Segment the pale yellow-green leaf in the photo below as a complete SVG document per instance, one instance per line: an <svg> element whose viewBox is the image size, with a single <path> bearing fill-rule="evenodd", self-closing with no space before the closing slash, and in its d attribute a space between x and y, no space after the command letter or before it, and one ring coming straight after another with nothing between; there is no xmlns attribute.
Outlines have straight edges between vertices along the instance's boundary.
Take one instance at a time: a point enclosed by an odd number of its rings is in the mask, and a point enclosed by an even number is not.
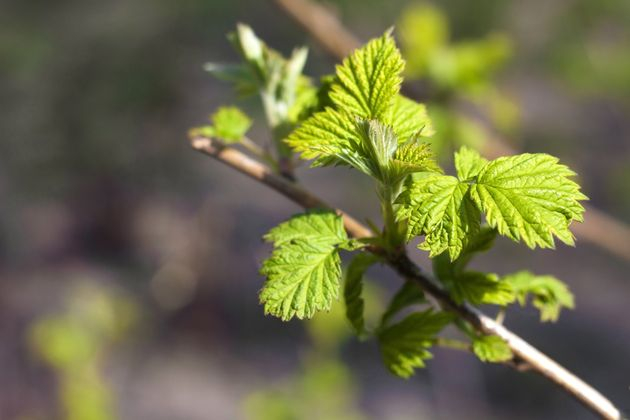
<svg viewBox="0 0 630 420"><path fill-rule="evenodd" d="M477 205L485 213L488 224L497 228L500 234L507 236L516 241L522 240L531 248L537 247L554 248L554 236L569 245L574 245L573 236L568 227L572 221L582 221L584 209L578 201L587 199L580 191L580 186L569 178L576 174L566 166L558 163L558 158L545 154L522 154L514 156L499 158L486 164L478 173L476 180L470 187L470 195Z"/></svg>
<svg viewBox="0 0 630 420"><path fill-rule="evenodd" d="M337 67L338 82L333 86L330 96L336 106L350 114L366 119L379 119L385 114L399 90L402 82L401 74L404 67L404 62L390 33L388 32L379 38L372 40L362 47L356 50Z"/></svg>
<svg viewBox="0 0 630 420"><path fill-rule="evenodd" d="M432 173L424 173L415 177L412 183L398 198L399 207L397 218L408 221L408 239L420 235L425 235L425 241L420 245L420 249L429 250L432 258L447 250L451 260L456 259L466 244L469 237L479 230L480 224L480 213L468 196L469 185L461 182L455 177Z"/></svg>
<svg viewBox="0 0 630 420"><path fill-rule="evenodd" d="M318 311L326 311L330 309L332 302L338 296L341 273L341 265L337 246L348 241L341 217L330 211L317 211L296 216L274 228L265 236L266 240L274 242L274 252L263 264L260 273L267 278L259 297L265 308L265 313L273 315L286 321L294 317L301 319L310 318Z"/></svg>

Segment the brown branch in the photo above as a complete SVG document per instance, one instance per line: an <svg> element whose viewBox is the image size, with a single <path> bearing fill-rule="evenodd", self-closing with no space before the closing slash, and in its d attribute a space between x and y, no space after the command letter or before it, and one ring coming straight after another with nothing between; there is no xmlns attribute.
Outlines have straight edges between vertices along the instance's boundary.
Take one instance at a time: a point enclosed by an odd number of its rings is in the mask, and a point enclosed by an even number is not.
<svg viewBox="0 0 630 420"><path fill-rule="evenodd" d="M621 419L620 411L599 392L500 324L470 305L458 305L438 283L413 263L405 253L393 255L384 255L381 249L373 248L369 250L386 257L390 266L404 278L412 279L428 294L437 300L444 309L454 312L469 322L480 332L499 336L505 340L515 356L514 366L528 366L563 389L595 413L606 419ZM235 149L208 138L197 137L190 140L194 149L209 156L270 187L304 208L332 208L323 201L294 183L274 174L268 167ZM371 231L349 215L341 211L337 210L343 217L344 225L349 234L355 237L362 238L371 236Z"/></svg>
<svg viewBox="0 0 630 420"><path fill-rule="evenodd" d="M274 0L278 6L297 22L321 45L334 57L341 60L355 49L361 45L360 41L353 33L346 29L340 20L325 7L310 0ZM584 223L574 225L574 232L578 238L592 243L623 259L630 261L630 227L601 211L589 205L584 205L586 211ZM487 124L482 124L486 139L481 151L486 157L493 158L518 153ZM402 92L411 97L419 98L412 85L405 84Z"/></svg>

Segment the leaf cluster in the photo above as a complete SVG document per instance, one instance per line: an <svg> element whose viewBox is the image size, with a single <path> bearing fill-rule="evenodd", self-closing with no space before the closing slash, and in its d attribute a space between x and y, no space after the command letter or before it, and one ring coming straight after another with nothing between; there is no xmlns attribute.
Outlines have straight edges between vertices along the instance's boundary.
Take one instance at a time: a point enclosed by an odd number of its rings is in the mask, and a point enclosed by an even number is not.
<svg viewBox="0 0 630 420"><path fill-rule="evenodd" d="M275 140L284 140L284 157L296 152L316 166L341 165L358 170L374 179L384 218L384 230L374 229L376 237L360 241L349 239L340 216L332 211L318 210L296 215L272 229L263 239L273 244L272 255L263 262L260 272L266 279L259 296L265 312L283 320L312 318L317 312L328 311L339 295L343 274L340 251L354 252L369 244L382 250L378 255L358 252L347 267L342 295L349 326L360 339L373 337L378 341L383 360L391 373L408 378L416 368L423 367L445 326L453 324L469 340L460 347L469 348L481 361L502 362L513 357L508 345L498 337L479 335L467 322L446 311L435 309L416 285L407 280L394 295L375 326L365 316L364 281L369 268L403 251L406 242L421 236L420 250L429 252L435 275L455 302L505 307L516 302L524 305L529 301L540 311L541 321L556 321L562 308L573 308L573 297L564 283L551 276L538 276L526 271L504 276L467 269L472 257L491 248L498 234L531 247L554 248L556 239L573 246L574 240L569 228L572 222L582 220L584 210L579 201L587 199L572 178L576 174L551 155L536 153L487 160L472 149L464 146L454 156L456 176L447 175L436 162L431 151L432 125L425 106L399 94L405 64L390 31L360 47L336 67L336 74L323 78L319 89L302 75L307 50L298 49L287 59L259 40L248 26L239 25L231 38L245 60L236 68L210 66L209 71L233 81L241 92L249 85L260 94ZM203 129L228 142L242 138L252 122L235 108L222 108L212 117L213 125Z"/></svg>
<svg viewBox="0 0 630 420"><path fill-rule="evenodd" d="M364 47L356 51L337 66L336 75L330 87L329 97L332 105L316 113L291 134L286 141L304 159L313 159L313 166L343 165L352 167L374 178L385 185L400 183L410 173L439 169L434 161L425 138L432 134L432 128L424 106L399 94L404 63L391 35L388 31L381 37L371 41Z"/></svg>
<svg viewBox="0 0 630 420"><path fill-rule="evenodd" d="M578 201L587 199L580 191L580 186L569 178L576 174L552 156L545 154L522 154L488 161L471 149L464 147L454 155L457 177L433 173L425 173L410 180L405 191L399 197L398 218L406 220L409 226L407 233L409 239L423 234L426 238L419 248L428 251L432 257L447 251L452 262L458 257L469 241L480 230L482 212L490 226L497 229L499 233L515 241L523 241L528 247L555 248L554 236L570 246L575 243L569 227L572 221L582 221L584 209Z"/></svg>

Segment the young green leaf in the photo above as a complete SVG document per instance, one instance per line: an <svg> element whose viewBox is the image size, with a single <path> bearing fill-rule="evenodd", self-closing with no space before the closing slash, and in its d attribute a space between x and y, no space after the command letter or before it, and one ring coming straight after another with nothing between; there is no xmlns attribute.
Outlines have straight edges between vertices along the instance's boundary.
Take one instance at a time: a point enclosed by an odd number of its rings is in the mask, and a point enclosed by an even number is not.
<svg viewBox="0 0 630 420"><path fill-rule="evenodd" d="M494 244L497 234L497 230L483 225L480 230L473 235L469 237L466 246L458 258L453 263L453 268L455 272L463 272L470 261L476 254L488 251Z"/></svg>
<svg viewBox="0 0 630 420"><path fill-rule="evenodd" d="M403 309L413 305L424 303L427 301L421 288L415 283L413 281L407 280L392 298L386 310L383 314L381 320L381 327L386 326L392 318Z"/></svg>
<svg viewBox="0 0 630 420"><path fill-rule="evenodd" d="M455 155L454 159L458 177L462 181L467 181L472 179L478 175L482 168L489 162L476 151L469 147L463 146Z"/></svg>
<svg viewBox="0 0 630 420"><path fill-rule="evenodd" d="M343 227L343 223L341 217L332 211L326 210L314 210L309 212L295 215L288 220L271 229L264 237L267 242L273 242L275 247L284 245L294 240L299 239L306 241L313 241L322 242L332 245L337 245L347 240L347 235Z"/></svg>
<svg viewBox="0 0 630 420"><path fill-rule="evenodd" d="M398 138L400 143L404 143L410 140L419 137L429 137L434 134L434 130L425 106L401 95L396 95L384 118L384 122L388 125L392 127Z"/></svg>
<svg viewBox="0 0 630 420"><path fill-rule="evenodd" d="M273 142L280 157L288 161L292 152L283 141L290 131L303 119L309 116L317 107L318 98L316 89L312 85L310 79L302 75L307 56L307 48L296 48L287 59L264 43L248 25L238 24L235 32L229 34L229 38L243 58L244 63L234 66L209 63L205 69L220 78L233 82L241 93L249 94L257 93L260 97L264 109L267 122L271 129Z"/></svg>
<svg viewBox="0 0 630 420"><path fill-rule="evenodd" d="M312 166L325 166L333 164L341 164L361 167L363 159L356 150L361 141L355 121L346 115L331 108L327 108L326 111L316 113L308 119L296 130L292 132L285 142L296 152L301 153L301 159L314 159Z"/></svg>
<svg viewBox="0 0 630 420"><path fill-rule="evenodd" d="M248 116L242 112L238 107L220 107L211 117L214 129L214 136L229 144L239 142L250 128L252 123Z"/></svg>
<svg viewBox="0 0 630 420"><path fill-rule="evenodd" d="M404 68L404 62L391 35L391 30L382 36L369 42L364 46L356 50L337 67L338 82L333 86L330 96L337 107L344 110L353 115L366 119L381 119L390 106L394 97L398 94L402 80L401 74Z"/></svg>
<svg viewBox="0 0 630 420"><path fill-rule="evenodd" d="M443 312L434 312L430 309L423 312L411 314L398 323L392 325L379 332L378 337L382 356L385 364L392 373L403 378L409 378L413 373L415 368L420 368L425 366L424 360L432 357L429 348L434 344L437 333L453 320L453 315Z"/></svg>
<svg viewBox="0 0 630 420"><path fill-rule="evenodd" d="M392 159L398 148L398 142L395 134L391 128L382 124L375 120L362 120L357 123L361 141L357 146L358 150L364 161L363 165L367 167L369 171L364 171L369 175L388 184L392 181L389 180L389 166Z"/></svg>
<svg viewBox="0 0 630 420"><path fill-rule="evenodd" d="M453 261L445 254L439 255L432 260L433 270L437 277L444 282L449 281L464 272L467 265L475 254L489 250L492 246L496 237L496 230L483 225L480 230L473 235L469 237L466 245L457 259Z"/></svg>
<svg viewBox="0 0 630 420"><path fill-rule="evenodd" d="M574 309L574 297L565 284L553 276L547 275L535 275L527 271L521 271L516 273L505 276L502 280L511 285L521 306L524 306L527 302L529 295L533 297L532 303L540 312L541 321L557 321L562 308Z"/></svg>
<svg viewBox="0 0 630 420"><path fill-rule="evenodd" d="M398 94L403 63L391 37L388 33L356 51L337 68L337 74L328 93L332 106L315 114L288 136L285 142L305 159L314 159L313 166L336 165L349 165L388 185L393 185L400 182L408 175L415 172L439 170L427 146L420 143L419 138L432 134L432 128L424 106Z"/></svg>
<svg viewBox="0 0 630 420"><path fill-rule="evenodd" d="M255 34L253 30L247 25L238 23L236 32L228 35L230 39L240 51L247 62L259 71L263 73L265 65L264 53L266 46Z"/></svg>
<svg viewBox="0 0 630 420"><path fill-rule="evenodd" d="M579 185L569 179L574 173L567 167L558 163L558 159L546 154L523 154L515 156L499 158L486 164L478 173L476 182L470 186L470 195L477 205L485 214L489 225L497 228L500 233L516 241L522 240L531 248L538 246L545 248L554 248L554 235L564 242L570 245L574 244L573 236L569 229L570 224L573 220L582 221L584 209L578 201L587 199L579 190Z"/></svg>
<svg viewBox="0 0 630 420"><path fill-rule="evenodd" d="M516 299L510 283L500 280L495 274L472 271L466 271L444 281L454 300L458 303L462 303L467 301L474 305L485 304L492 304L504 306L510 304Z"/></svg>
<svg viewBox="0 0 630 420"><path fill-rule="evenodd" d="M346 308L346 316L350 323L356 335L360 337L364 336L366 332L364 314L364 301L362 297L363 283L363 278L365 271L380 259L373 254L361 253L355 256L348 267L344 287L344 297Z"/></svg>
<svg viewBox="0 0 630 420"><path fill-rule="evenodd" d="M245 64L233 64L211 63L205 63L204 69L218 79L224 81L232 83L238 95L242 97L250 96L256 94L258 89L258 81L256 76L252 71L250 67Z"/></svg>
<svg viewBox="0 0 630 420"><path fill-rule="evenodd" d="M502 362L510 360L513 358L512 351L506 342L498 336L490 335L477 336L473 341L472 348L474 353L482 362Z"/></svg>
<svg viewBox="0 0 630 420"><path fill-rule="evenodd" d="M263 264L260 273L268 278L260 294L260 302L265 305L265 313L276 316L286 321L296 316L301 319L312 317L316 311L329 310L333 299L337 298L341 273L341 265L337 246L348 241L341 217L330 211L322 211L297 215L273 229L265 236L266 240L274 242L274 252Z"/></svg>
<svg viewBox="0 0 630 420"><path fill-rule="evenodd" d="M315 113L323 109L320 102L319 93L320 95L319 89L314 86L309 78L302 76L301 75L296 83L295 92L295 99L288 113L288 119L292 124L297 125Z"/></svg>
<svg viewBox="0 0 630 420"><path fill-rule="evenodd" d="M399 220L406 219L409 225L408 230L408 239L420 235L425 235L425 240L419 247L430 252L431 258L447 250L451 260L455 260L465 246L469 237L477 232L480 227L480 215L479 211L468 197L469 185L461 182L455 177L432 173L423 173L415 177L408 188L399 196L398 201L400 205L397 216Z"/></svg>
<svg viewBox="0 0 630 420"><path fill-rule="evenodd" d="M450 292L455 301L462 304L465 300L475 305L482 304L494 304L504 306L511 303L516 299L510 284L499 279L495 274L464 270L472 257L477 253L488 250L492 245L496 236L496 230L483 226L478 232L469 238L466 245L456 260L451 261L446 254L439 255L433 259L433 269L436 276Z"/></svg>
<svg viewBox="0 0 630 420"><path fill-rule="evenodd" d="M429 144L420 142L418 137L413 137L405 143L399 145L389 165L389 177L395 182L402 181L408 175L420 172L431 172L442 173L441 169L437 164L434 156L430 148Z"/></svg>

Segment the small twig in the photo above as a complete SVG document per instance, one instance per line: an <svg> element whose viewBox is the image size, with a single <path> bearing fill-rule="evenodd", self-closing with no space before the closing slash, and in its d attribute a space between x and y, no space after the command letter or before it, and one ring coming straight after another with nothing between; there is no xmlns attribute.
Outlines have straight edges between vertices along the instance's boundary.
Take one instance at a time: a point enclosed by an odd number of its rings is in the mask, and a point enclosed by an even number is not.
<svg viewBox="0 0 630 420"><path fill-rule="evenodd" d="M245 136L241 139L240 143L243 147L256 156L272 167L276 171L278 171L278 164L272 155L266 150L250 139Z"/></svg>
<svg viewBox="0 0 630 420"><path fill-rule="evenodd" d="M309 0L274 0L277 5L297 22L321 45L334 57L341 60L361 45L360 40L344 26L342 22L324 6ZM630 227L624 223L589 205L583 204L586 210L584 222L572 225L573 231L578 238L592 243L625 260L630 261ZM486 157L494 158L518 153L491 127L486 122L480 126L485 132L485 140L481 151ZM403 83L402 90L408 96L418 98L413 85ZM474 110L464 109L460 111L473 118L480 121Z"/></svg>
<svg viewBox="0 0 630 420"><path fill-rule="evenodd" d="M499 309L495 319L496 323L501 325L504 323L506 315L506 308L505 306L501 306Z"/></svg>
<svg viewBox="0 0 630 420"><path fill-rule="evenodd" d="M332 208L327 203L305 191L296 184L280 176L276 175L267 167L263 164L249 157L236 149L226 146L215 140L202 137L196 137L191 140L191 144L193 148L208 155L213 157L244 174L252 178L265 184L306 208ZM356 238L364 238L372 236L371 231L356 220L342 211L338 210L338 214L343 215L345 228Z"/></svg>
<svg viewBox="0 0 630 420"><path fill-rule="evenodd" d="M471 346L469 343L459 340L446 338L442 337L437 337L435 344L441 347L470 352L471 350Z"/></svg>
<svg viewBox="0 0 630 420"><path fill-rule="evenodd" d="M467 304L459 305L450 296L435 280L426 274L403 253L391 255L376 247L370 247L369 251L384 256L391 267L404 278L413 280L428 294L440 302L442 307L455 313L467 321L476 329L485 334L498 336L505 340L515 356L515 360L521 360L537 372L551 381L574 397L588 408L603 418L616 420L621 418L620 411L606 398L592 387L536 349L524 340L477 309ZM196 137L190 140L194 149L207 155L270 187L304 208L332 208L323 201L298 185L275 174L263 164L234 149L209 138ZM364 238L372 236L371 231L349 215L339 210L335 210L343 217L344 225L349 234L357 238Z"/></svg>
<svg viewBox="0 0 630 420"><path fill-rule="evenodd" d="M472 353L473 353L472 344L460 340L441 337L439 337L436 339L435 345L445 348ZM532 369L532 366L517 357L513 357L513 358L507 361L501 363L510 367L520 372L525 372Z"/></svg>
<svg viewBox="0 0 630 420"><path fill-rule="evenodd" d="M360 42L358 38L344 27L340 20L323 6L309 1L301 0L275 0L278 5L295 20L303 26L307 31L313 35L322 46L336 57L344 57L351 51L359 46Z"/></svg>

